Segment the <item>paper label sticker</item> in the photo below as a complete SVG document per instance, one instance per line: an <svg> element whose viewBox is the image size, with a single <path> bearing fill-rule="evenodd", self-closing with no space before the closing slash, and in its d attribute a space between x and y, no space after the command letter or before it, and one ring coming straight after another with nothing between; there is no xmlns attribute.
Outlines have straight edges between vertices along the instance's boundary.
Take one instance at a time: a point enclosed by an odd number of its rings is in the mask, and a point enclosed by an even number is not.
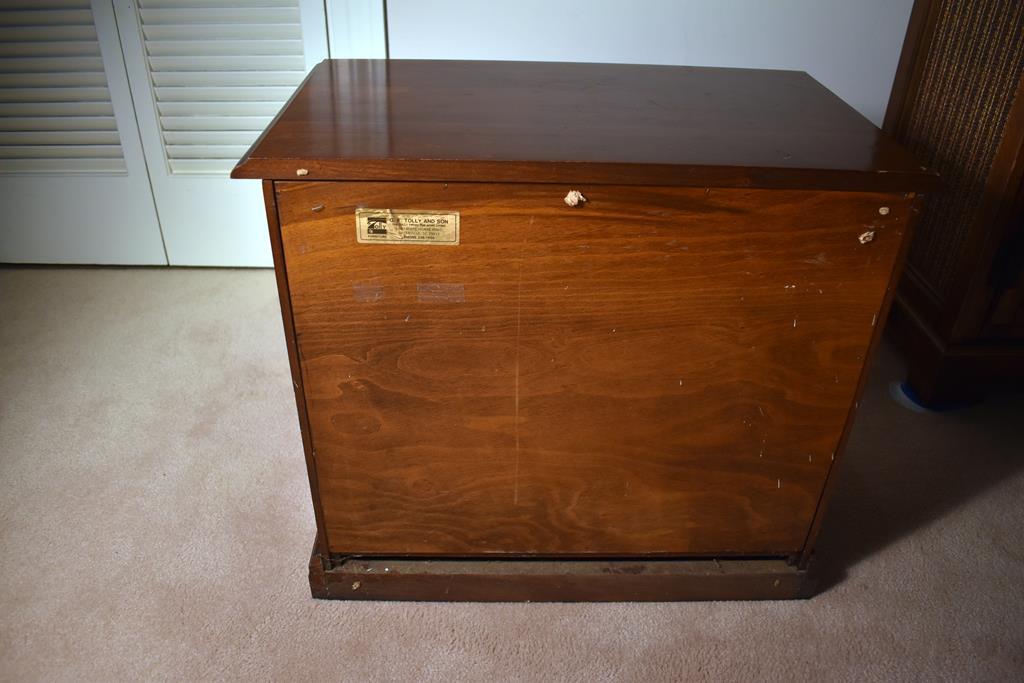
<svg viewBox="0 0 1024 683"><path fill-rule="evenodd" d="M357 243L441 245L459 245L459 213L452 211L401 210L388 209L356 209Z"/></svg>

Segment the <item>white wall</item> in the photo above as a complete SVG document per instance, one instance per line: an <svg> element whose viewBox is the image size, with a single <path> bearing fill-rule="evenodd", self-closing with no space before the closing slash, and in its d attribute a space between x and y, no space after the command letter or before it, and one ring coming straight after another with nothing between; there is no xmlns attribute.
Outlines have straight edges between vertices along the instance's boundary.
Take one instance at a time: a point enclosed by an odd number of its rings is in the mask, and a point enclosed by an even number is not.
<svg viewBox="0 0 1024 683"><path fill-rule="evenodd" d="M326 11L330 57L339 59L352 58L386 58L386 39L384 25L384 0L325 0L324 7Z"/></svg>
<svg viewBox="0 0 1024 683"><path fill-rule="evenodd" d="M613 62L721 66L805 70L879 126L883 118L913 0L504 0L497 2L474 0L387 0L390 56L394 58Z"/></svg>

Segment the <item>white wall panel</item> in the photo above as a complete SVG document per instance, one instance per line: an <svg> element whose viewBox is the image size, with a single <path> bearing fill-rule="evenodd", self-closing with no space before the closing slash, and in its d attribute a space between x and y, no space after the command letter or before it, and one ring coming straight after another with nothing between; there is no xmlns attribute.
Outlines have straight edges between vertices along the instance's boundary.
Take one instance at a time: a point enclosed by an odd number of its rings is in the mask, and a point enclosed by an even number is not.
<svg viewBox="0 0 1024 683"><path fill-rule="evenodd" d="M878 125L882 121L913 0L631 0L506 0L502 2L478 2L471 0L387 0L390 55L394 58L613 62L805 70Z"/></svg>

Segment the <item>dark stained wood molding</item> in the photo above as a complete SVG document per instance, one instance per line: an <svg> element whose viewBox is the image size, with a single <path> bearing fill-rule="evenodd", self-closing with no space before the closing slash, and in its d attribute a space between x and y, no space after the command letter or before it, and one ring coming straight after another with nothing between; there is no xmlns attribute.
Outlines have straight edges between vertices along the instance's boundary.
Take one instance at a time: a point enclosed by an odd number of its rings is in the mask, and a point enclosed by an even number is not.
<svg viewBox="0 0 1024 683"><path fill-rule="evenodd" d="M932 171L879 173L867 176L843 171L750 167L675 166L648 164L619 164L560 162L511 162L408 160L391 161L371 160L304 160L252 159L232 171L232 178L252 179L271 178L281 181L297 180L455 182L487 182L705 187L773 189L810 189L839 191L924 192L938 189L941 185L938 175ZM298 178L295 173L300 167L308 173Z"/></svg>
<svg viewBox="0 0 1024 683"><path fill-rule="evenodd" d="M948 346L944 341L919 314L919 310L907 302L902 286L892 309L886 332L913 362L909 367L908 383L927 405L940 407L963 404L980 400L994 387L1008 389L1018 388L1024 380L1024 349L995 342Z"/></svg>
<svg viewBox="0 0 1024 683"><path fill-rule="evenodd" d="M314 548L309 567L311 594L320 599L503 602L648 601L751 600L780 600L812 597L815 587L812 575L780 558L701 560L654 560L647 558L628 558L613 560L402 559L398 558L349 558L327 569Z"/></svg>

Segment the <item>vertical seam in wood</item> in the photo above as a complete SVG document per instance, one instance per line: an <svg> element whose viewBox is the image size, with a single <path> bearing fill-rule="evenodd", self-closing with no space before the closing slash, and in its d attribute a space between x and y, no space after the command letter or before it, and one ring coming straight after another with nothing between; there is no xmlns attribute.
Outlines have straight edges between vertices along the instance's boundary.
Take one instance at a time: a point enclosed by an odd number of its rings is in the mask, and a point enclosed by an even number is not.
<svg viewBox="0 0 1024 683"><path fill-rule="evenodd" d="M516 301L517 301L516 316L515 358L514 379L514 428L515 450L514 485L513 505L518 505L519 493L520 449L519 409L520 401L519 389L520 377L520 347L521 325L521 291L523 260L525 245L525 237L520 246L518 265ZM527 234L531 234L534 221L534 217L530 216L530 227Z"/></svg>

